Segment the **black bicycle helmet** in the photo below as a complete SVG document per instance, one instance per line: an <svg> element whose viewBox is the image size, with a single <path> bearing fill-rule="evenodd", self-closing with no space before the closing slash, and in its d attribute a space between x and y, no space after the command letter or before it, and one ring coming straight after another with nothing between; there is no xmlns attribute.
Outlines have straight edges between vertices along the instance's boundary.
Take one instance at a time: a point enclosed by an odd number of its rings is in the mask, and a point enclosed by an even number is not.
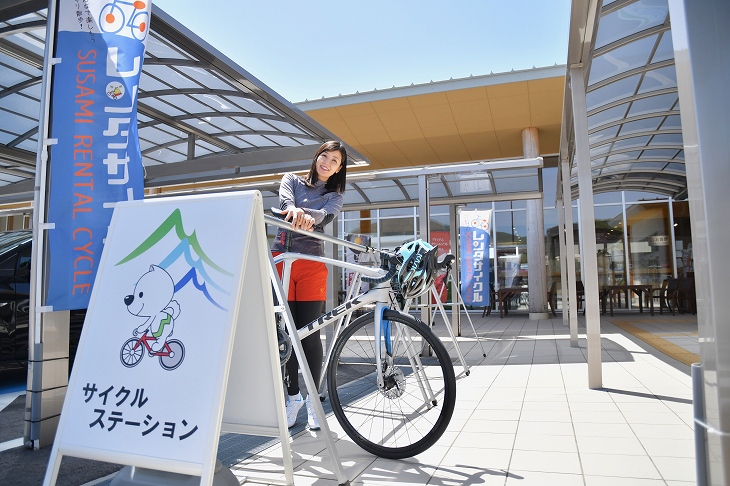
<svg viewBox="0 0 730 486"><path fill-rule="evenodd" d="M422 240L415 240L404 245L399 248L399 254L403 261L397 273L396 278L400 293L406 298L413 298L418 296L427 291L435 280L437 267L437 248Z"/></svg>

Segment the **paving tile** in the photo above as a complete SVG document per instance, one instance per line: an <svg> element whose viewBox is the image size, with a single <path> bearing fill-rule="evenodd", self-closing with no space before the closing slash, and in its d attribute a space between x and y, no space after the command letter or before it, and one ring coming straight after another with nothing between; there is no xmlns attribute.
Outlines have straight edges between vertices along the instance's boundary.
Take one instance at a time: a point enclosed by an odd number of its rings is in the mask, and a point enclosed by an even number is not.
<svg viewBox="0 0 730 486"><path fill-rule="evenodd" d="M530 434L522 434L518 432L514 444L514 449L551 452L578 452L575 436L570 435L552 435Z"/></svg>
<svg viewBox="0 0 730 486"><path fill-rule="evenodd" d="M697 477L694 457L690 458L680 457L668 457L652 456L652 459L664 479L668 480L683 481L696 481Z"/></svg>
<svg viewBox="0 0 730 486"><path fill-rule="evenodd" d="M585 334L579 334L578 347L571 347L569 329L558 319L531 321L525 316L487 317L471 314L488 355L486 359L470 332L459 339L461 351L466 353L471 373L466 377L452 347L457 374L457 406L448 429L435 445L416 457L392 461L366 453L345 436L333 416L329 421L342 465L353 486L405 484L410 486L427 485L459 486L471 484L509 486L553 485L570 486L688 486L695 483L694 438L692 427L692 392L689 374L668 364L630 339L623 332L602 318L602 360L603 389L588 389ZM295 485L329 486L337 482L322 436L302 433L293 439ZM248 468L268 476L273 481L284 479L280 447L274 447L231 469L242 475ZM656 322L652 332L671 332L671 324ZM633 319L634 313L622 313L621 319ZM698 339L691 336L684 345L688 347ZM435 330L446 333L441 325Z"/></svg>
<svg viewBox="0 0 730 486"><path fill-rule="evenodd" d="M532 471L510 470L506 481L505 486L544 486L549 485L572 486L584 486L583 476L579 474L555 473Z"/></svg>
<svg viewBox="0 0 730 486"><path fill-rule="evenodd" d="M581 474L581 462L577 452L552 452L542 451L520 450L515 449L512 454L512 459L510 463L510 470L523 471L551 472L558 473Z"/></svg>
<svg viewBox="0 0 730 486"><path fill-rule="evenodd" d="M585 475L585 486L662 486L666 486L667 484L664 480L660 479L631 478L612 476L599 476Z"/></svg>
<svg viewBox="0 0 730 486"><path fill-rule="evenodd" d="M451 466L470 466L476 468L484 468L492 470L502 470L507 471L510 465L510 459L512 454L512 450L492 449L478 449L470 447L452 447L442 460L438 467Z"/></svg>
<svg viewBox="0 0 730 486"><path fill-rule="evenodd" d="M657 468L648 455L643 455L607 454L581 453L580 458L583 468L584 475L601 476L609 476L625 478L650 479L663 479Z"/></svg>
<svg viewBox="0 0 730 486"><path fill-rule="evenodd" d="M648 454L641 441L634 437L616 437L580 436L576 438L578 449L581 454L611 454L620 451L625 454Z"/></svg>
<svg viewBox="0 0 730 486"><path fill-rule="evenodd" d="M553 435L570 436L574 436L574 431L573 424L562 422L527 421L524 420L519 422L518 434Z"/></svg>
<svg viewBox="0 0 730 486"><path fill-rule="evenodd" d="M509 475L506 469L497 469L486 467L470 466L448 465L441 465L435 472L428 484L430 486L459 486L468 485L491 486L504 486ZM394 483L397 484L410 484L408 483Z"/></svg>
<svg viewBox="0 0 730 486"><path fill-rule="evenodd" d="M692 458L694 461L695 453L695 443L694 439L669 439L665 438L659 439L644 438L639 441L650 456L684 458Z"/></svg>

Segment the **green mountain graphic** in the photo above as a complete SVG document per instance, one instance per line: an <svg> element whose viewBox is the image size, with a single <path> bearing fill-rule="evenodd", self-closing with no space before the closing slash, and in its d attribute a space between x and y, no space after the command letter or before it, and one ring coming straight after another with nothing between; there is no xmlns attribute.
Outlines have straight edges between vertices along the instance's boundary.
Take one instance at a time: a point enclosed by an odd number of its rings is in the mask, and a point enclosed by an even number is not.
<svg viewBox="0 0 730 486"><path fill-rule="evenodd" d="M152 232L143 242L128 255L115 265L120 265L126 263L143 254L158 243L170 232L174 230L180 241L187 239L191 248L199 255L201 260L207 264L212 268L227 276L234 275L213 262L205 253L201 247L194 230L190 235L185 233L182 220L182 213L177 207L160 225L157 229Z"/></svg>

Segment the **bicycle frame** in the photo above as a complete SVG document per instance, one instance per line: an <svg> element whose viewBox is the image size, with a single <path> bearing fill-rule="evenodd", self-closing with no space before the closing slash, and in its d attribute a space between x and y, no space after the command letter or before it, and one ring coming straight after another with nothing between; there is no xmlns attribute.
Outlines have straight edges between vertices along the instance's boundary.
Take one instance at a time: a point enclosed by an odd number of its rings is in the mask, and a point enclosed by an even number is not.
<svg viewBox="0 0 730 486"><path fill-rule="evenodd" d="M390 329L383 333L383 311L390 306L399 311L389 280L376 285L367 291L358 295L363 275L374 278L379 278L385 276L385 270L324 257L288 252L280 254L273 258L274 263L283 263L284 267L281 281L285 295L288 291L292 262L301 259L320 262L336 267L356 271L356 276L344 302L297 331L300 340L330 324L334 324L333 343L341 330L349 321L352 313L366 306L375 304L374 319L374 334L376 343L386 338L386 350L391 344L392 333ZM401 340L408 345L410 365L420 387L425 403L434 402L435 395L426 376L419 353L414 350L412 337L407 329L397 325L395 335L395 340ZM290 223L265 215L265 221L288 231L293 231L357 250L370 253L381 252L376 249L356 244L316 232L292 229ZM320 381L317 385L318 391L321 391L323 378L326 374L333 346L329 346ZM377 367L377 387L383 388L384 380L382 367ZM378 344L375 348L376 362L381 362L383 358L381 348ZM296 329L292 322L291 329ZM393 359L387 355L385 359Z"/></svg>
<svg viewBox="0 0 730 486"><path fill-rule="evenodd" d="M158 340L146 332L144 332L137 342L134 348L135 349L141 345L143 345L152 357L165 356L170 356L172 350L167 342L165 342L164 346L161 350L157 351L152 351L151 347L148 341L154 341Z"/></svg>

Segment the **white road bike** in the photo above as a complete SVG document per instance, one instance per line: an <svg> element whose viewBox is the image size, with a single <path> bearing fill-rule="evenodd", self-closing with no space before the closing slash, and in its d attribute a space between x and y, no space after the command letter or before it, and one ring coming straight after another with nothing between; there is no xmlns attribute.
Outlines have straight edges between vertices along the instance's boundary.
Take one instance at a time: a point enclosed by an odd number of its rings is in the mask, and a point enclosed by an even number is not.
<svg viewBox="0 0 730 486"><path fill-rule="evenodd" d="M279 294L287 289L291 267L293 261L303 259L321 262L355 272L355 277L344 302L300 329L297 334L300 340L330 324L334 325L334 342L328 349L322 374L334 415L349 437L364 450L381 457L396 459L414 456L428 449L443 435L453 414L456 396L456 380L452 361L444 345L425 323L402 311L405 301L394 278L402 262L397 251L383 251L314 232L293 230L290 223L266 214L266 222L284 229L310 235L360 252L373 253L380 256L381 269L322 257L288 252L273 257L275 263L283 262L284 268L279 286L274 285L277 302L286 302L285 296ZM371 311L352 320L354 312L374 307ZM279 316L286 316L283 306L275 306ZM370 284L369 290L360 292L363 281ZM285 346L280 341L280 351L286 354ZM291 322L288 329L296 329Z"/></svg>

